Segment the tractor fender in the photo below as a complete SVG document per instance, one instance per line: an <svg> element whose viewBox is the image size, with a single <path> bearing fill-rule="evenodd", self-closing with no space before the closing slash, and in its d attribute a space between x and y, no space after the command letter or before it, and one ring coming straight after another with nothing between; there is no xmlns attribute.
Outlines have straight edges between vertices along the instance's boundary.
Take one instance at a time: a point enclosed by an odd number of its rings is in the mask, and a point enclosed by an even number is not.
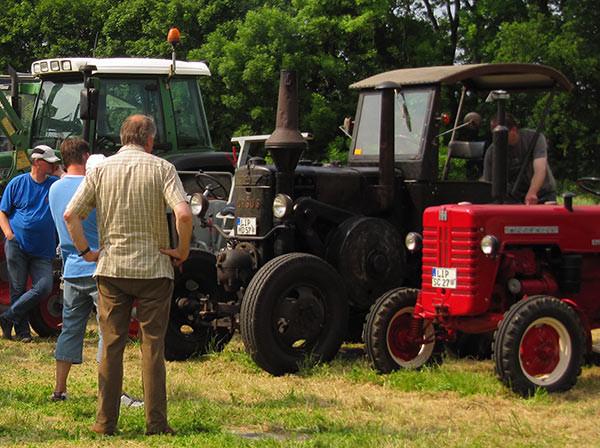
<svg viewBox="0 0 600 448"><path fill-rule="evenodd" d="M572 300L564 297L561 301L566 303L574 309L581 320L584 327L586 343L586 350L588 353L592 351L592 328L586 313L581 309L577 303Z"/></svg>

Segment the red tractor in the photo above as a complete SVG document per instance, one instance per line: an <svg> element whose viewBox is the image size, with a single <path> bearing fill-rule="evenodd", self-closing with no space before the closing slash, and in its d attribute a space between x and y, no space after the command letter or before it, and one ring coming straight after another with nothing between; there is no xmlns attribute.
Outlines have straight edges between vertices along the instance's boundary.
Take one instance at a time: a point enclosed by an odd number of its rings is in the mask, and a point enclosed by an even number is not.
<svg viewBox="0 0 600 448"><path fill-rule="evenodd" d="M384 373L400 368L419 368L435 357L438 342L456 340L457 334L481 334L494 332L492 350L496 374L503 383L517 393L527 397L540 387L551 392L568 390L576 384L585 355L592 353L592 330L600 327L600 302L597 296L600 286L600 206L572 206L573 193L566 193L563 205L446 205L427 208L423 218L423 235L412 234L406 239L411 250L422 250L422 290L397 288L383 295L372 308L364 328L364 336L368 355L377 370ZM579 186L586 191L600 194L600 179L586 178L579 181Z"/></svg>

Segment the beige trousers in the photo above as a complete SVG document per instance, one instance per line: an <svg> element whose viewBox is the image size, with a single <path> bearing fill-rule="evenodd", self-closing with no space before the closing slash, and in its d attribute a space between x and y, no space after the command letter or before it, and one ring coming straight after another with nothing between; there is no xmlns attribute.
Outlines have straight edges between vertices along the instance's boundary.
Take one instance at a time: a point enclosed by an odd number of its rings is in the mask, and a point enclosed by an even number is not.
<svg viewBox="0 0 600 448"><path fill-rule="evenodd" d="M149 279L137 279L117 278L98 276L98 317L103 340L102 350L98 373L98 410L96 418L96 426L107 431L115 431L118 422L123 378L123 353L128 337L131 311L135 300L139 331L142 360L142 376L147 432L163 432L167 427L166 376L164 357L164 339L168 322L173 286L173 281L167 278Z"/></svg>

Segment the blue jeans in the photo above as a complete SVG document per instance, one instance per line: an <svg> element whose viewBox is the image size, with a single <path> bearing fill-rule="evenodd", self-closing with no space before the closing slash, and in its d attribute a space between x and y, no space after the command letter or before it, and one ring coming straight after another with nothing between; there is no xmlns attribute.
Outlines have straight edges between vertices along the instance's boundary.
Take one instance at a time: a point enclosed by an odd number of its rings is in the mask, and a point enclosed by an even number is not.
<svg viewBox="0 0 600 448"><path fill-rule="evenodd" d="M30 310L51 293L53 282L53 271L52 260L31 255L25 253L15 239L11 240L5 239L5 251L9 281L11 307L2 315L8 320L13 323L17 337L21 338L30 335L28 315ZM32 281L31 288L27 290L28 274Z"/></svg>
<svg viewBox="0 0 600 448"><path fill-rule="evenodd" d="M97 306L97 301L98 293L95 279L92 277L76 278L64 279L63 309L62 312L62 329L57 341L54 359L70 362L74 364L80 364L82 361L83 341L89 316L94 306ZM99 333L99 347L100 349L102 339Z"/></svg>

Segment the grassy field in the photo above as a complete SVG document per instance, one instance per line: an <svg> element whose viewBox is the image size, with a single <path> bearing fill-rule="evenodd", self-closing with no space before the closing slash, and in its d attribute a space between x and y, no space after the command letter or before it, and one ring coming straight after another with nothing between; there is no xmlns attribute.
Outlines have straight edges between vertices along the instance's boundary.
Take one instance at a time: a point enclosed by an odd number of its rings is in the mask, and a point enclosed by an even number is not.
<svg viewBox="0 0 600 448"><path fill-rule="evenodd" d="M179 434L175 437L158 436L144 437L144 408L122 409L118 434L114 437L99 436L88 431L94 420L97 401L95 351L98 336L91 320L85 343L85 363L73 368L69 384L70 400L58 403L49 402L54 380L53 340L38 339L30 345L0 339L0 446L116 446L139 447L177 446L202 447L441 447L519 447L600 446L600 367L585 367L576 387L568 393L553 395L539 394L530 399L522 399L509 392L494 378L492 361L444 359L442 365L419 372L407 371L380 376L374 373L365 362L362 345L345 346L333 362L303 370L298 374L274 378L256 367L246 354L237 336L223 352L180 363L168 363L169 421ZM142 396L138 343L130 342L125 353L125 389L135 395Z"/></svg>

